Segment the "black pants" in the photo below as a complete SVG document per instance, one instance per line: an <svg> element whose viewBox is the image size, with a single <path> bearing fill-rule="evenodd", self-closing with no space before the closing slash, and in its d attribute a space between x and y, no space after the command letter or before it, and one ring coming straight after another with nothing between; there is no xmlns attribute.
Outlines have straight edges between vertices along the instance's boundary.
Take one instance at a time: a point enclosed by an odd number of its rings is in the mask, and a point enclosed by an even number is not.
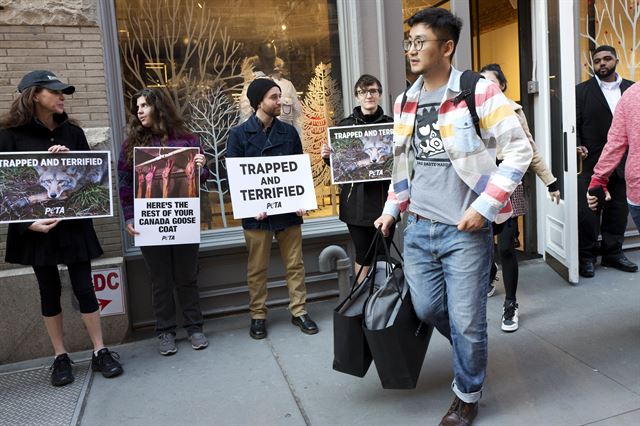
<svg viewBox="0 0 640 426"><path fill-rule="evenodd" d="M160 246L151 246L141 247L142 254L150 276L152 285L152 301L156 323L156 329L157 333L175 332L176 326L176 304L174 294L175 289L182 309L183 319L183 325L189 335L202 331L203 318L199 302L199 293L197 281L198 269L198 258L199 244L186 244L182 245Z"/></svg>
<svg viewBox="0 0 640 426"><path fill-rule="evenodd" d="M41 312L43 316L48 317L56 316L62 312L60 301L61 293L61 282L59 272L56 265L49 265L45 266L32 266L38 282L41 302ZM67 265L70 280L74 294L79 304L81 313L92 313L97 311L99 307L91 278L91 266L90 262L81 262Z"/></svg>
<svg viewBox="0 0 640 426"><path fill-rule="evenodd" d="M350 235L356 250L356 262L360 265L370 265L372 261L376 249L374 247L370 252L369 250L377 231L373 226L360 226L347 224ZM383 239L389 248L395 232L395 223L389 230L389 235ZM377 251L378 255L384 255L384 248L381 244L377 244Z"/></svg>
<svg viewBox="0 0 640 426"><path fill-rule="evenodd" d="M598 255L607 258L614 259L622 256L622 245L624 241L624 235L627 225L628 209L626 195L625 180L619 177L615 172L611 175L607 188L613 198L605 204L601 214L593 211L587 206L586 195L592 174L583 172L578 178L578 210L579 256L580 260L591 260L595 261ZM598 245L598 234L602 234L602 242Z"/></svg>
<svg viewBox="0 0 640 426"><path fill-rule="evenodd" d="M505 301L516 301L516 294L519 274L517 258L514 244L518 223L515 216L505 222L502 232L497 236L498 244L498 256L500 260L502 268L503 280L505 291Z"/></svg>

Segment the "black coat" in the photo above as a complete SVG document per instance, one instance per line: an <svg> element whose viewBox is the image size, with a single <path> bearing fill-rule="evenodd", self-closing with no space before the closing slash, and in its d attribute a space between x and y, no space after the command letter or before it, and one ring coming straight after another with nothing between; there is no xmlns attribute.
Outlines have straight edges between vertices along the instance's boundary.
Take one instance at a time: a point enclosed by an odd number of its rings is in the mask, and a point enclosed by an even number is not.
<svg viewBox="0 0 640 426"><path fill-rule="evenodd" d="M47 265L68 264L87 261L99 256L103 253L93 227L92 219L74 219L72 220L63 220L47 233L35 232L28 229L31 223L13 223L9 224L6 247L5 262L39 266ZM0 129L0 151L5 152L30 151L46 151L51 145L64 145L71 150L90 150L84 133L82 129L68 122L66 114L53 115L59 125L53 132L34 118L30 124L12 128Z"/></svg>
<svg viewBox="0 0 640 426"><path fill-rule="evenodd" d="M351 225L362 226L373 226L374 221L381 215L387 196L390 181L375 181L371 182L364 182L341 185L339 217L341 221ZM380 106L375 113L371 115L363 115L360 107L355 107L351 115L339 122L338 126L346 126L372 124L386 123L393 122L393 118L385 115L383 110Z"/></svg>
<svg viewBox="0 0 640 426"><path fill-rule="evenodd" d="M613 115L609 107L606 99L595 77L593 77L588 80L577 85L576 88L576 112L577 144L587 147L588 155L583 161L583 175L590 176L601 154L603 148L607 141L607 135L612 121ZM634 83L624 78L620 85L621 94ZM624 158L616 169L618 176L624 179Z"/></svg>
<svg viewBox="0 0 640 426"><path fill-rule="evenodd" d="M303 149L299 135L294 127L275 118L268 134L263 131L262 125L254 113L247 121L231 129L227 145L227 158L240 157L259 157L303 154ZM253 218L242 218L243 229L256 230L280 231L292 226L302 224L304 220L295 213L283 213L285 214L269 215L266 219L259 221Z"/></svg>

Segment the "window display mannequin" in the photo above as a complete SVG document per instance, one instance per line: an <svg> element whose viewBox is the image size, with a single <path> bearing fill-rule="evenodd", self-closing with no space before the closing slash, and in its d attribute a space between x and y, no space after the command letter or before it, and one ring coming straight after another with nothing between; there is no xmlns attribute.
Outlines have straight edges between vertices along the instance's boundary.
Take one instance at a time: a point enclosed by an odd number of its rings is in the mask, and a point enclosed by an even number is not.
<svg viewBox="0 0 640 426"><path fill-rule="evenodd" d="M284 78L283 73L284 61L277 56L277 50L275 45L271 42L262 42L258 47L257 55L245 58L243 65L244 84L240 100L240 123L244 122L252 115L253 111L246 94L247 88L252 81L257 78L270 78L280 87L282 92L281 105L281 114L278 118L282 121L294 126L302 139L302 107L297 95L296 89L290 80Z"/></svg>

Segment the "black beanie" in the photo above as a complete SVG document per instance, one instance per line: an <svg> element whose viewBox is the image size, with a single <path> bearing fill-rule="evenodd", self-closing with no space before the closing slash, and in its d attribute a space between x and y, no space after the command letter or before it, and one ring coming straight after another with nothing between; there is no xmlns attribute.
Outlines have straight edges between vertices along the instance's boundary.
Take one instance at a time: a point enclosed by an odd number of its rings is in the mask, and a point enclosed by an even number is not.
<svg viewBox="0 0 640 426"><path fill-rule="evenodd" d="M268 78L255 78L250 84L247 90L247 97L249 101L252 108L257 111L258 106L266 94L272 87L276 87L280 88L274 81Z"/></svg>

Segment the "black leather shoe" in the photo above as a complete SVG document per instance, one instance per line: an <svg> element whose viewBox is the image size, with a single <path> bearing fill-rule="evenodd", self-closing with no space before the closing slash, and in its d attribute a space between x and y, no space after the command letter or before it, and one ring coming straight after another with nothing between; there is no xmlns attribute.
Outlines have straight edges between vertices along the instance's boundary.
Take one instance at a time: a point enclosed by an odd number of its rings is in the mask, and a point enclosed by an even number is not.
<svg viewBox="0 0 640 426"><path fill-rule="evenodd" d="M601 262L602 266L610 267L626 272L637 272L639 266L629 260L624 256L617 258L603 258Z"/></svg>
<svg viewBox="0 0 640 426"><path fill-rule="evenodd" d="M589 278L594 277L595 273L595 262L592 260L584 260L580 262L579 267L579 274L583 277Z"/></svg>
<svg viewBox="0 0 640 426"><path fill-rule="evenodd" d="M54 362L50 368L50 370L53 370L51 376L51 382L53 386L63 386L72 383L74 380L71 363L72 365L73 363L65 352L64 354L59 355L55 358Z"/></svg>
<svg viewBox="0 0 640 426"><path fill-rule="evenodd" d="M456 396L446 415L442 419L439 426L470 426L478 413L478 403L465 403Z"/></svg>
<svg viewBox="0 0 640 426"><path fill-rule="evenodd" d="M115 359L119 359L119 355L115 352L110 351L106 348L99 350L97 355L94 353L92 357L92 371L100 371L105 378L111 378L119 375L123 373L123 369L120 363Z"/></svg>
<svg viewBox="0 0 640 426"><path fill-rule="evenodd" d="M308 314L304 314L298 317L292 317L292 323L300 328L303 333L310 334L316 334L319 330L316 323L310 318Z"/></svg>
<svg viewBox="0 0 640 426"><path fill-rule="evenodd" d="M250 335L253 339L257 339L257 340L265 338L267 336L266 321L265 319L252 319L250 329Z"/></svg>

